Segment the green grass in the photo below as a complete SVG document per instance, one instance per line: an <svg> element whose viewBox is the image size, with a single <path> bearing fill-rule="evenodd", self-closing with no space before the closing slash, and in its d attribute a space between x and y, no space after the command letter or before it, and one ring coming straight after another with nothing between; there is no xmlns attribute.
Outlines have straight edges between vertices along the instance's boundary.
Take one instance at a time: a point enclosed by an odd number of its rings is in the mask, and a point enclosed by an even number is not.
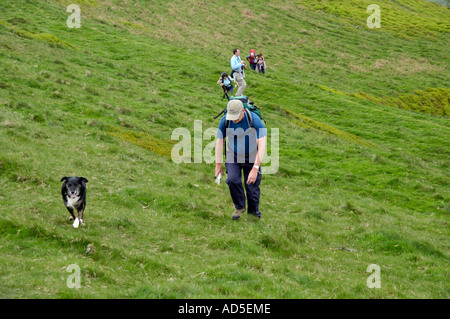
<svg viewBox="0 0 450 319"><path fill-rule="evenodd" d="M381 0L376 3L380 8L380 15L383 29L402 37L408 38L423 37L432 39L450 31L450 24L446 20L448 17L448 11L445 7L438 4L420 0ZM366 11L367 7L373 3L369 0L350 0L344 1L322 0L314 0L310 1L304 1L303 5L312 8L338 16L345 22L355 24L361 27L365 27L366 21L369 15Z"/></svg>
<svg viewBox="0 0 450 319"><path fill-rule="evenodd" d="M370 30L365 27L365 1L255 1L251 8L241 2L155 1L78 1L82 11L81 29L68 29L65 25L67 0L19 1L1 4L0 27L0 297L23 298L449 298L449 176L450 134L448 112L440 113L449 97L448 46L448 9L425 1L378 1L382 9L382 29ZM212 118L224 108L219 87L215 84L221 72L229 70L229 58L237 45L244 56L251 47L265 54L268 68L266 76L247 71L247 93L261 109L269 129L280 128L280 167L276 174L262 176L261 221L246 215L240 222L231 221L232 205L227 186L213 184L214 164L174 164L170 158L172 130L182 126L193 132L195 119L202 121L204 131L219 124ZM89 179L85 228L73 229L60 196L61 176L80 175ZM368 264L381 266L382 289L369 289L366 285ZM81 267L81 289L68 289L66 267L75 263ZM235 30L219 25L222 17L242 17L241 26ZM406 104L400 109L394 102Z"/></svg>
<svg viewBox="0 0 450 319"><path fill-rule="evenodd" d="M396 97L384 96L386 97L375 97L363 92L357 93L347 93L327 87L323 85L311 84L311 85L319 88L325 91L341 95L346 95L363 99L376 103L413 111L415 111L448 117L450 114L450 102L449 98L450 94L450 90L443 88L432 88L425 90L417 90L412 93L414 94L402 94Z"/></svg>

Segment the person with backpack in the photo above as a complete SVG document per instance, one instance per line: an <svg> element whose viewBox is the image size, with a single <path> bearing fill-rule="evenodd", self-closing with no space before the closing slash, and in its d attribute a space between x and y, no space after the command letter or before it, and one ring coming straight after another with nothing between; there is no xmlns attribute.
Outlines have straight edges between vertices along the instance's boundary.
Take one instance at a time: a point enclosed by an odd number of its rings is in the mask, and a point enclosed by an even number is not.
<svg viewBox="0 0 450 319"><path fill-rule="evenodd" d="M256 70L257 63L256 62L257 57L254 49L251 49L249 54L246 58L249 63L250 66L252 70Z"/></svg>
<svg viewBox="0 0 450 319"><path fill-rule="evenodd" d="M233 55L230 60L232 71L231 77L238 83L238 89L236 93L236 96L242 96L244 91L246 87L246 83L244 79L245 75L244 71L245 63L244 61L241 61L240 54L240 50L236 48L233 51Z"/></svg>
<svg viewBox="0 0 450 319"><path fill-rule="evenodd" d="M222 118L218 128L216 146L216 161L215 176L223 175L223 168L222 163L225 138L227 136L228 144L226 150L226 164L227 182L235 209L232 215L232 220L239 220L247 208L248 213L261 218L261 213L259 210L260 194L261 172L261 164L265 150L266 144L267 131L259 116L245 107L240 99L231 99L227 105L226 113ZM244 180L246 195L244 192L244 187L242 183L242 173L244 176Z"/></svg>
<svg viewBox="0 0 450 319"><path fill-rule="evenodd" d="M260 71L258 72L265 74L266 65L263 54L261 52L256 58L256 71Z"/></svg>
<svg viewBox="0 0 450 319"><path fill-rule="evenodd" d="M228 94L232 95L233 93L234 88L232 83L233 79L225 72L223 72L217 83L218 84L221 86L224 93L227 97L229 100L229 98Z"/></svg>

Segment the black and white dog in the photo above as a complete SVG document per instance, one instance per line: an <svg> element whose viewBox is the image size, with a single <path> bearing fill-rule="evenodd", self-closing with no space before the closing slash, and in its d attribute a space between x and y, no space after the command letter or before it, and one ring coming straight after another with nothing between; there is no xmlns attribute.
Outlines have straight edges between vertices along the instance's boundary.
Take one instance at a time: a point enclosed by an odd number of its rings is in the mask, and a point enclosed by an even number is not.
<svg viewBox="0 0 450 319"><path fill-rule="evenodd" d="M84 212L86 205L86 183L89 181L83 177L71 176L73 177L63 177L60 182L64 181L61 191L64 203L70 214L70 221L74 220L73 227L78 228L80 223L85 226L84 219ZM74 209L78 210L77 211L77 218L74 214Z"/></svg>

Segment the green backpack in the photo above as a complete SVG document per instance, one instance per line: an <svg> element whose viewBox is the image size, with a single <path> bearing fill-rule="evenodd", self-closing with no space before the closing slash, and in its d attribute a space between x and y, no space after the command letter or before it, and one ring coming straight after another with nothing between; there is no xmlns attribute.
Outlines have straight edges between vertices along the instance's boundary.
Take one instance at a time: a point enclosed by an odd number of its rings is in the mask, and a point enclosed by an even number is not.
<svg viewBox="0 0 450 319"><path fill-rule="evenodd" d="M251 128L255 127L253 125L253 121L250 111L256 114L260 117L261 120L265 121L262 117L259 109L253 102L249 100L248 96L243 95L245 96L231 96L229 100L239 100L243 103L244 109L246 112L249 119L249 123ZM227 111L226 107L222 112L217 115L214 119L216 119L223 114L226 115ZM228 127L228 121L226 121L226 127Z"/></svg>

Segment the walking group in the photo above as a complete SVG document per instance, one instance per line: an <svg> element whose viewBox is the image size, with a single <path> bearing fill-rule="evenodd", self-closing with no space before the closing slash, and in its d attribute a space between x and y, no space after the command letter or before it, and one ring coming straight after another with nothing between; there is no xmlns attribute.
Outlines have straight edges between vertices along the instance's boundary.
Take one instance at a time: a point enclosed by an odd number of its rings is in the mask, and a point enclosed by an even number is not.
<svg viewBox="0 0 450 319"><path fill-rule="evenodd" d="M238 96L242 96L245 89L247 85L245 81L245 61L242 60L240 56L240 50L236 48L233 51L233 55L230 60L231 70L230 76L224 71L217 82L217 84L221 85L223 91L225 95L229 99L229 95L232 95L234 90L233 83L235 83L238 89L235 95ZM247 55L246 59L250 66L252 70L260 73L265 74L266 69L266 65L264 57L262 53L256 54L256 50L251 49L249 55Z"/></svg>
<svg viewBox="0 0 450 319"><path fill-rule="evenodd" d="M254 106L243 93L247 85L245 78L245 69L246 63L240 57L240 50L236 48L230 60L231 74L223 73L217 83L221 85L228 102L223 116L220 121L217 134L216 147L216 160L215 177L219 179L224 174L222 162L225 148L225 165L227 177L226 181L235 208L232 214L232 220L239 220L247 209L248 214L261 218L261 213L259 209L261 176L262 172L261 165L265 152L267 132L260 115L259 109ZM255 50L250 50L250 54L246 58L252 70L265 74L266 66L262 53L256 55ZM232 96L234 90L233 82L237 83L237 93ZM224 143L226 137L228 142Z"/></svg>

